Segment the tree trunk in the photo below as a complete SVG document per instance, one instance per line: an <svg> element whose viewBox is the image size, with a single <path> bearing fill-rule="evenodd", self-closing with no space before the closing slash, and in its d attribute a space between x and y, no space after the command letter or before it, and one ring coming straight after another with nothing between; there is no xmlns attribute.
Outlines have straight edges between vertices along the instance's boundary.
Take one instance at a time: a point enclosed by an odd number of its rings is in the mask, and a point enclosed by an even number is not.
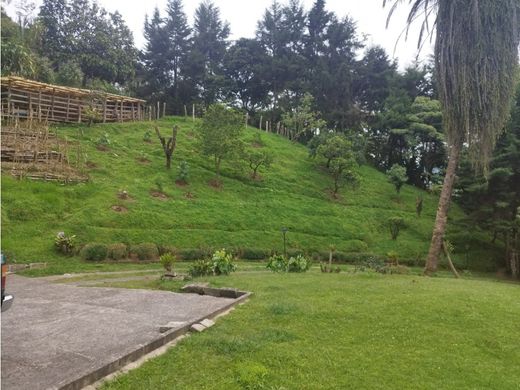
<svg viewBox="0 0 520 390"><path fill-rule="evenodd" d="M456 141L450 151L448 164L439 201L431 242L424 272L425 275L431 275L437 270L440 254L442 249L444 234L446 229L447 219L447 215L451 198L457 168L462 147L462 141Z"/></svg>

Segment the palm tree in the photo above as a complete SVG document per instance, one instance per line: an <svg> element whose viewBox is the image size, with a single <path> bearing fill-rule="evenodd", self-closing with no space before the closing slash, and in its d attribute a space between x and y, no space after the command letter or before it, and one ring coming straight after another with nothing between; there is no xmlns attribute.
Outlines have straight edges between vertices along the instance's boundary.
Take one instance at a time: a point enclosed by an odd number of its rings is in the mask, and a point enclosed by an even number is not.
<svg viewBox="0 0 520 390"><path fill-rule="evenodd" d="M433 31L429 27L435 28L436 38L434 51L435 69L443 115L444 126L449 154L448 164L439 201L431 243L424 272L429 275L436 271L441 250L447 221L447 215L460 154L463 146L467 146L471 160L475 168L486 171L497 138L501 133L508 118L515 85L518 60L520 2L516 0L408 0L411 9L408 15L406 33L410 24L419 17L423 17L419 41L423 38L424 33ZM382 5L392 2L389 18L397 6L405 0L384 0Z"/></svg>

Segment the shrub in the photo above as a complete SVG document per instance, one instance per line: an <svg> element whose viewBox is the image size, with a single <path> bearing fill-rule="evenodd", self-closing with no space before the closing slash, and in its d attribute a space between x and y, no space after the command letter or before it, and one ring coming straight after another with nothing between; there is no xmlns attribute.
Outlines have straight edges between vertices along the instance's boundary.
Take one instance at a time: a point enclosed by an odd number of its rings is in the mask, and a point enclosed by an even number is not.
<svg viewBox="0 0 520 390"><path fill-rule="evenodd" d="M212 256L213 268L213 273L216 275L227 275L236 270L236 266L233 262L233 258L231 254L226 253L225 249L221 249L214 252Z"/></svg>
<svg viewBox="0 0 520 390"><path fill-rule="evenodd" d="M213 274L213 263L208 260L197 260L189 267L188 272L192 277L211 275Z"/></svg>
<svg viewBox="0 0 520 390"><path fill-rule="evenodd" d="M394 251L391 251L387 253L387 255L388 263L392 265L399 265L398 253Z"/></svg>
<svg viewBox="0 0 520 390"><path fill-rule="evenodd" d="M151 132L147 130L144 134L143 137L143 141L149 143L151 142L152 136Z"/></svg>
<svg viewBox="0 0 520 390"><path fill-rule="evenodd" d="M140 260L153 260L157 258L159 254L157 246L153 243L143 243L131 247L131 251L130 252L134 255Z"/></svg>
<svg viewBox="0 0 520 390"><path fill-rule="evenodd" d="M189 171L189 166L188 162L183 160L179 164L178 168L179 170L177 178L177 181L184 183L188 183Z"/></svg>
<svg viewBox="0 0 520 390"><path fill-rule="evenodd" d="M271 251L269 250L257 248L243 248L238 252L240 252L240 256L242 259L253 260L262 260L270 257Z"/></svg>
<svg viewBox="0 0 520 390"><path fill-rule="evenodd" d="M274 255L270 257L266 267L267 268L274 272L285 272L287 268L287 262L283 255Z"/></svg>
<svg viewBox="0 0 520 390"><path fill-rule="evenodd" d="M173 265L175 261L176 260L174 255L171 253L166 253L161 256L160 257L160 262L164 269L168 272L172 272Z"/></svg>
<svg viewBox="0 0 520 390"><path fill-rule="evenodd" d="M207 256L207 252L205 250L197 248L187 248L179 250L179 256L184 260L199 260Z"/></svg>
<svg viewBox="0 0 520 390"><path fill-rule="evenodd" d="M75 246L75 235L69 236L66 235L65 232L58 232L55 238L55 247L59 252L67 255L72 254L73 251Z"/></svg>
<svg viewBox="0 0 520 390"><path fill-rule="evenodd" d="M108 258L115 260L120 260L125 258L128 256L128 252L127 247L125 244L121 243L117 243L115 244L109 245L107 249Z"/></svg>
<svg viewBox="0 0 520 390"><path fill-rule="evenodd" d="M396 240L400 232L401 228L405 227L404 226L404 222L403 218L399 217L392 217L388 219L388 222L392 239L392 240Z"/></svg>
<svg viewBox="0 0 520 390"><path fill-rule="evenodd" d="M349 240L344 248L345 252L364 252L368 250L368 246L364 241L358 240Z"/></svg>
<svg viewBox="0 0 520 390"><path fill-rule="evenodd" d="M361 263L356 264L355 271L359 271L363 272L367 270L372 270L378 272L384 267L385 267L384 261L380 258L376 257L370 257L365 260L360 262Z"/></svg>
<svg viewBox="0 0 520 390"><path fill-rule="evenodd" d="M83 260L94 261L100 261L106 259L107 255L107 246L104 244L95 243L91 243L84 246L81 251L80 254Z"/></svg>
<svg viewBox="0 0 520 390"><path fill-rule="evenodd" d="M381 268L377 271L383 274L408 274L409 272L409 268L403 265L388 264Z"/></svg>
<svg viewBox="0 0 520 390"><path fill-rule="evenodd" d="M96 145L99 147L109 147L111 142L110 141L108 134L109 133L105 133L96 141Z"/></svg>
<svg viewBox="0 0 520 390"><path fill-rule="evenodd" d="M398 164L394 164L387 172L387 177L389 182L394 185L396 192L399 194L402 186L406 183L408 179L407 175L406 168Z"/></svg>
<svg viewBox="0 0 520 390"><path fill-rule="evenodd" d="M305 272L310 269L312 263L310 259L307 258L302 255L298 255L297 257L292 257L288 260L287 265L287 272Z"/></svg>
<svg viewBox="0 0 520 390"><path fill-rule="evenodd" d="M177 258L178 250L176 247L169 245L165 245L157 244L159 255L163 255L169 253L170 253L176 256Z"/></svg>

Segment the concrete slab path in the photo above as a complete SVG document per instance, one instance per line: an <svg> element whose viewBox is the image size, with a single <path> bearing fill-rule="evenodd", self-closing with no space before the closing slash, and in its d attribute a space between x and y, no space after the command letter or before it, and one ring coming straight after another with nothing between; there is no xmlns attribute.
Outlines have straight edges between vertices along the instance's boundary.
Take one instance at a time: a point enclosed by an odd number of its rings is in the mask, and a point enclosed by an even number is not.
<svg viewBox="0 0 520 390"><path fill-rule="evenodd" d="M146 353L173 339L175 334L188 329L192 324L226 309L238 301L233 299L158 291L89 287L81 287L51 283L47 281L10 275L8 281L8 291L15 296L14 305L1 315L1 369L2 389L65 389L80 388L104 376ZM177 323L177 327L166 333L160 333L160 326L168 323Z"/></svg>

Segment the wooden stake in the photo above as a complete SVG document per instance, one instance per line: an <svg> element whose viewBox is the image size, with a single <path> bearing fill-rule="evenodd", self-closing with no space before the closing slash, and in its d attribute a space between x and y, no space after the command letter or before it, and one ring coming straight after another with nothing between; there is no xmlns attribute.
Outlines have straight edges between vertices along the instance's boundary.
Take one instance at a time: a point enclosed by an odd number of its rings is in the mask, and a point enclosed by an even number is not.
<svg viewBox="0 0 520 390"><path fill-rule="evenodd" d="M70 95L69 93L67 100L66 117L66 121L69 122L70 103Z"/></svg>
<svg viewBox="0 0 520 390"><path fill-rule="evenodd" d="M156 117L157 121L160 117L160 104L158 100L157 102Z"/></svg>
<svg viewBox="0 0 520 390"><path fill-rule="evenodd" d="M184 106L184 113L185 119L187 116L187 108L185 104Z"/></svg>
<svg viewBox="0 0 520 390"><path fill-rule="evenodd" d="M249 117L247 112L246 111L245 120L245 126L246 130L248 126L248 121Z"/></svg>
<svg viewBox="0 0 520 390"><path fill-rule="evenodd" d="M166 116L166 102L163 102L163 117Z"/></svg>
<svg viewBox="0 0 520 390"><path fill-rule="evenodd" d="M260 117L259 128L261 131L262 127L262 122L263 116L261 115Z"/></svg>
<svg viewBox="0 0 520 390"><path fill-rule="evenodd" d="M51 118L54 119L54 113L55 97L55 89L54 87L52 91L51 106Z"/></svg>
<svg viewBox="0 0 520 390"><path fill-rule="evenodd" d="M267 133L269 130L269 121L266 121L265 130Z"/></svg>
<svg viewBox="0 0 520 390"><path fill-rule="evenodd" d="M195 104L193 104L192 107L192 119L194 123L195 120Z"/></svg>
<svg viewBox="0 0 520 390"><path fill-rule="evenodd" d="M107 99L106 95L105 95L103 103L103 123L106 123L107 105Z"/></svg>
<svg viewBox="0 0 520 390"><path fill-rule="evenodd" d="M120 122L123 122L123 101L121 98L120 105Z"/></svg>

